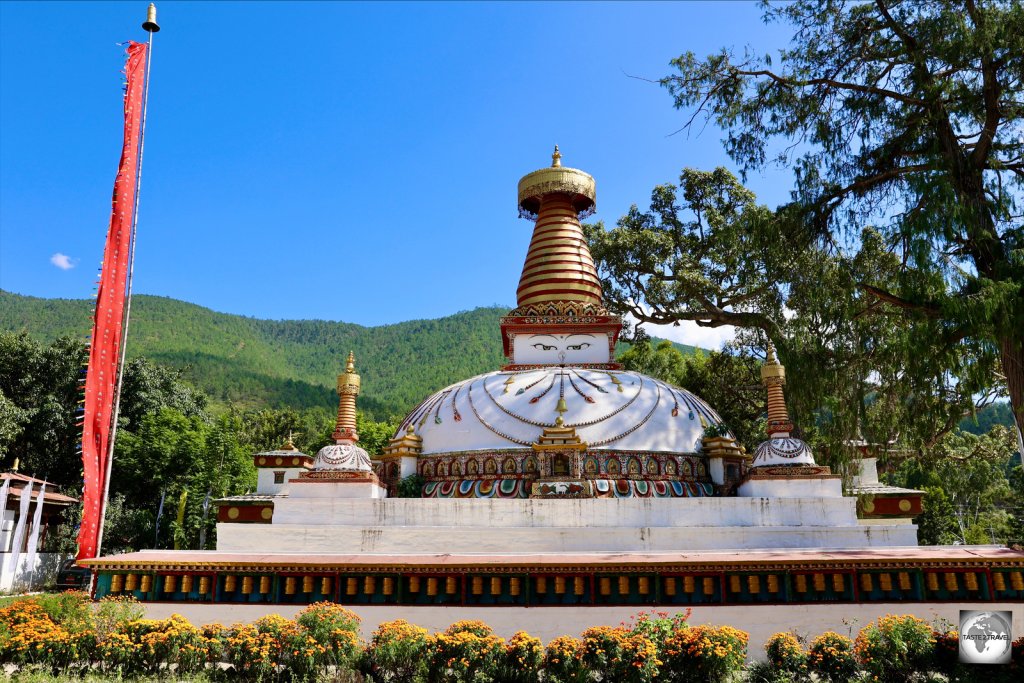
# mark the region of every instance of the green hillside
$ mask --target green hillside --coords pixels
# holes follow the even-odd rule
[[[360,407],[375,420],[403,414],[429,393],[463,378],[498,368],[504,362],[497,323],[507,308],[479,308],[438,319],[410,321],[375,327],[319,320],[275,321],[221,313],[170,298],[142,295],[134,296],[128,346],[128,357],[144,356],[156,362],[184,370],[188,379],[218,402],[232,402],[244,407],[293,407],[330,406],[335,402],[334,381],[349,350],[355,351],[363,386]],[[63,335],[83,337],[90,331],[92,301],[34,298],[0,290],[0,330],[25,331],[43,343]],[[679,347],[689,353],[694,347]]]

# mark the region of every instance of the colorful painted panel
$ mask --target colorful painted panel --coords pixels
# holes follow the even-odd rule
[[[620,480],[594,480],[595,496],[601,498],[624,498],[641,497],[660,498],[701,497],[714,495],[714,489],[711,483],[660,480],[654,481],[618,479]]]
[[[519,479],[505,479],[501,480],[470,480],[431,482],[424,484],[422,497],[427,498],[529,498],[530,492],[529,483]]]

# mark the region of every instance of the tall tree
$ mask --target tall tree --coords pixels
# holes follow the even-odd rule
[[[986,371],[986,356],[997,356],[1018,426],[1024,425],[1024,236],[1021,217],[1024,164],[1024,4],[991,0],[881,0],[858,2],[799,0],[765,7],[765,21],[787,23],[794,29],[790,48],[781,51],[778,61],[747,51],[740,56],[728,49],[700,60],[689,52],[672,61],[677,72],[662,79],[678,108],[690,112],[684,129],[709,118],[725,131],[725,150],[747,172],[774,163],[794,169],[796,185],[788,214],[795,220],[779,222],[779,241],[799,251],[815,243],[835,253],[855,247],[864,224],[877,225],[883,249],[894,257],[899,269],[888,283],[865,272],[856,284],[872,302],[865,314],[888,318],[897,314],[906,331],[907,359],[921,359],[923,349],[947,356],[941,360],[961,374]],[[955,356],[960,345],[971,345],[980,355],[978,366],[968,368]],[[714,324],[715,309],[705,306],[701,320]],[[771,323],[751,322],[773,336]]]

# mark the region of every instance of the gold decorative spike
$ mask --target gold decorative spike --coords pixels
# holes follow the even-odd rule
[[[554,147],[554,151],[552,155],[552,167],[561,167],[561,160],[562,156],[560,152],[557,143]]]
[[[505,394],[509,393],[510,386],[515,382],[515,378],[513,376],[509,376],[504,383],[504,388],[503,393]]]
[[[617,376],[609,373],[609,376],[612,382],[616,387],[618,392],[624,392],[623,386],[621,380],[619,380]]]

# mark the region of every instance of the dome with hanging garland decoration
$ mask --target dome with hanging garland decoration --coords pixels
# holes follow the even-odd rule
[[[563,167],[556,145],[552,166],[530,173],[519,182],[519,214],[536,222],[517,291],[517,307],[501,320],[502,345],[508,362],[503,369],[458,382],[426,398],[405,418],[375,468],[392,488],[400,477],[414,472],[424,478],[424,497],[636,496],[673,497],[713,495],[715,490],[708,454],[729,458],[736,479],[747,458],[707,402],[685,390],[636,372],[625,371],[614,359],[614,348],[623,323],[603,305],[601,284],[579,220],[595,208],[595,179],[581,170]],[[706,444],[709,427],[723,435]]]

